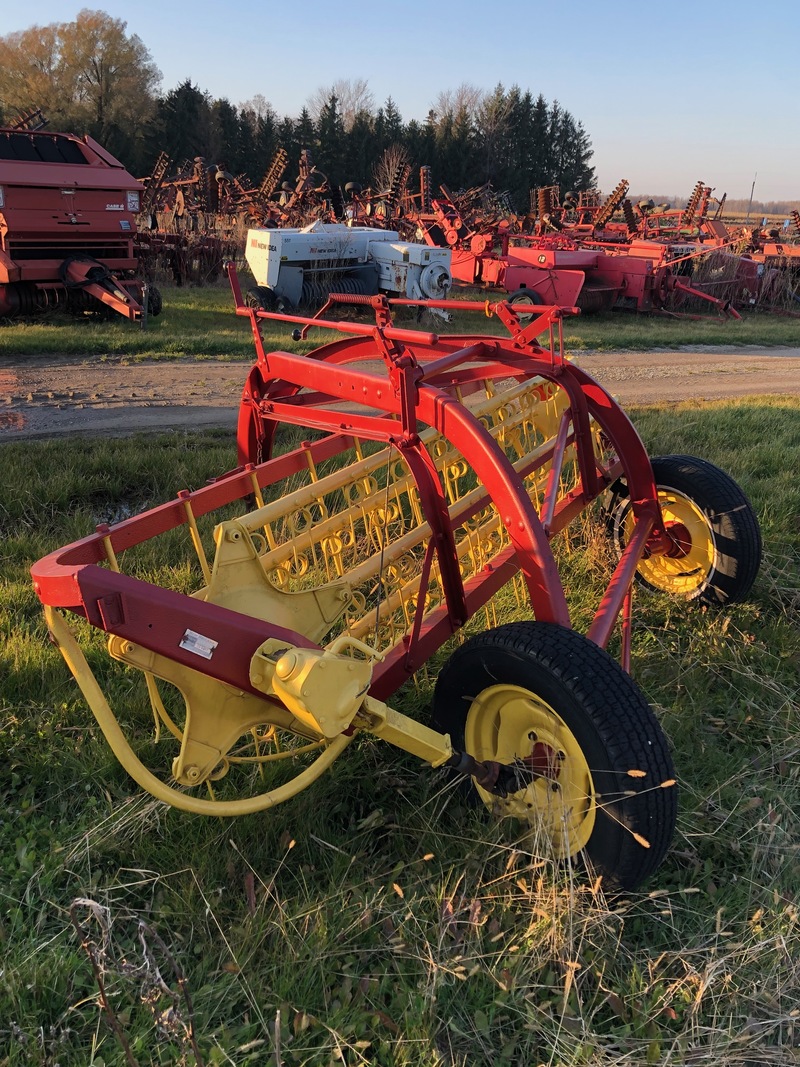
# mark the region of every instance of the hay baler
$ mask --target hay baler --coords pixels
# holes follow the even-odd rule
[[[401,241],[400,233],[317,221],[302,228],[250,229],[247,236],[246,259],[258,285],[247,293],[247,301],[253,307],[273,311],[277,309],[320,306],[331,292],[370,295],[385,293],[421,300],[440,300],[447,296],[452,280],[450,269],[451,254],[449,249],[438,249],[414,242]]]
[[[145,298],[143,284],[136,276],[137,260],[134,243],[142,187],[120,162],[89,136],[10,128],[0,130],[0,318],[25,317],[51,309],[61,308],[76,312],[108,309],[134,321],[142,318]],[[159,293],[150,286],[147,293],[148,313],[158,314],[161,304]]]

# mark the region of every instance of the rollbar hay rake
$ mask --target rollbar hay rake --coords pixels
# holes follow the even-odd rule
[[[32,571],[48,624],[115,754],[140,786],[179,809],[228,816],[266,809],[313,783],[361,732],[373,734],[439,768],[470,776],[486,806],[559,857],[585,856],[615,885],[632,888],[656,869],[667,851],[677,810],[674,775],[666,741],[646,700],[628,674],[633,578],[688,598],[712,601],[746,594],[758,568],[758,526],[740,489],[715,467],[680,456],[658,460],[659,483],[637,432],[608,393],[562,354],[562,310],[539,306],[524,321],[508,303],[438,302],[441,307],[496,315],[510,336],[438,335],[395,327],[386,297],[349,298],[374,310],[375,324],[282,315],[244,306],[235,271],[229,268],[238,314],[249,319],[258,356],[245,383],[237,431],[241,466],[195,491],[90,535],[38,561]],[[586,637],[574,632],[550,540],[603,496],[618,558]],[[431,726],[399,712],[386,701],[507,585],[532,618],[478,633],[459,646],[438,674]],[[339,336],[306,356],[265,349],[261,328],[269,320],[328,329]],[[81,641],[91,644],[93,628],[105,633],[111,657],[144,677],[137,696],[129,672],[105,681],[115,713],[63,611],[78,615]],[[309,428],[312,439],[281,455],[273,451],[280,425]],[[622,666],[603,650],[621,619]],[[163,739],[154,747],[145,728],[148,702]],[[548,350],[536,341],[549,331]]]

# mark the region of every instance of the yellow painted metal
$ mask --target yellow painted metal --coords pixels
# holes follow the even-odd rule
[[[541,833],[550,841],[555,855],[562,857],[576,855],[588,842],[595,824],[597,804],[591,771],[580,745],[569,727],[553,708],[533,692],[514,685],[500,684],[486,689],[476,696],[468,711],[465,730],[466,750],[478,760],[494,760],[508,764],[518,760],[534,759],[533,770],[542,763],[551,765],[545,776],[534,779],[527,788],[502,800],[477,787],[485,804],[498,815],[516,818],[529,826],[533,834]]]
[[[65,622],[50,611],[54,634],[114,752],[135,780],[154,795],[185,810],[224,814],[261,810],[297,793],[331,765],[357,730],[368,731],[434,765],[444,764],[452,752],[450,739],[366,695],[372,676],[371,658],[396,646],[413,628],[418,600],[424,596],[426,614],[443,604],[444,595],[437,560],[432,561],[427,588],[421,589],[421,570],[431,532],[424,518],[414,478],[398,450],[355,442],[350,463],[322,475],[308,454],[307,471],[298,471],[265,503],[254,472],[251,478],[258,507],[245,515],[222,520],[213,531],[216,549],[212,568],[208,564],[190,503],[181,493],[188,526],[204,578],[199,584],[194,568],[172,569],[176,588],[208,602],[278,625],[326,648],[308,650],[272,638],[252,657],[249,681],[263,696],[237,689],[113,636],[108,645],[112,657],[143,672],[157,730],[163,724],[180,749],[171,767],[178,787],[167,784],[144,767],[132,750]],[[547,480],[548,458],[568,399],[556,384],[537,380],[501,388],[487,380],[484,392],[462,398],[524,479],[534,504],[539,507]],[[474,508],[485,492],[458,451],[429,427],[420,434],[441,477],[464,580],[480,573],[510,543],[505,527],[491,503],[478,512]],[[241,763],[255,770],[276,759],[305,761],[317,751],[317,759],[284,786],[235,801],[198,798],[182,790],[228,777],[227,789]],[[161,697],[164,682],[178,689],[184,705],[180,715]],[[568,452],[558,492],[574,488],[576,474]],[[126,568],[138,567],[136,552],[126,555]],[[152,580],[144,562],[142,578]],[[542,464],[527,476],[523,469]],[[118,565],[111,549],[109,565]]]
[[[210,800],[189,794],[168,785],[146,768],[133,750],[108,703],[68,625],[57,611],[46,606],[45,615],[53,639],[60,649],[116,758],[139,786],[158,799],[186,811],[204,815],[235,816],[261,811],[291,798],[317,780],[341,754],[353,738],[343,733],[323,749],[315,761],[286,784],[252,797],[246,797],[236,800]]]
[[[659,591],[677,595],[690,596],[705,586],[715,565],[717,550],[707,518],[699,507],[688,497],[672,489],[659,489],[659,500],[666,529],[670,529],[670,524],[679,523],[688,534],[690,545],[685,555],[672,557],[664,554],[652,555],[641,560],[637,570],[647,583]],[[625,541],[632,535],[635,519],[630,512],[625,519]],[[685,541],[682,535],[678,540]]]
[[[120,572],[119,564],[112,544],[110,535],[105,535],[102,540],[104,548],[110,569],[118,573]]]
[[[182,500],[186,517],[188,527],[189,526],[191,538],[206,582],[210,581],[210,572],[208,562],[199,532],[187,490],[178,495]]]
[[[277,697],[295,717],[310,730],[331,739],[350,726],[369,689],[373,668],[369,661],[341,655],[329,649],[285,648],[278,657],[273,639],[266,643],[271,647],[263,653],[260,648],[251,660],[250,680],[252,684]]]
[[[355,462],[283,495],[236,521],[266,543],[259,559],[274,588],[290,591],[321,587],[345,577],[353,597],[344,612],[344,631],[386,652],[410,632],[420,591],[420,569],[431,530],[423,517],[414,479],[401,456],[389,447],[366,456],[359,450]],[[546,458],[567,403],[565,395],[555,384],[536,380],[495,392],[495,384],[487,381],[485,394],[466,397],[467,404],[518,470],[540,461],[541,468],[523,477],[537,507],[544,491],[549,464]],[[485,492],[453,445],[429,429],[420,434],[439,471],[448,502],[463,578],[477,574],[510,543],[505,528],[492,505],[468,519],[462,518]],[[435,560],[426,591],[426,613],[443,601],[440,573]],[[560,491],[568,492],[576,482],[569,455]],[[379,610],[366,607],[379,574],[382,593]]]
[[[242,735],[260,726],[269,725],[313,740],[320,738],[319,731],[315,731],[284,707],[218,681],[170,659],[117,637],[110,637],[109,650],[112,657],[171,683],[181,692],[185,703],[185,722],[181,729],[172,724],[170,730],[181,742],[181,749],[172,766],[173,776],[180,785],[195,786],[216,774],[231,748]]]
[[[449,735],[439,733],[391,708],[387,705],[371,697],[366,697],[360,710],[355,718],[354,723],[358,728],[369,732],[436,767],[445,763],[453,753]]]
[[[301,634],[313,642],[319,642],[354,601],[349,582],[342,580],[320,584],[306,590],[288,591],[276,587],[267,576],[252,534],[241,520],[230,520],[219,524],[214,531],[216,551],[213,569],[207,586],[195,594],[198,598],[274,624]]]

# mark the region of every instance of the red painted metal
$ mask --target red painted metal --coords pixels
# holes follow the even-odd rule
[[[585,279],[580,269],[556,267],[540,262],[524,248],[509,246],[510,228],[507,220],[482,217],[465,218],[450,196],[445,195],[431,201],[429,210],[406,209],[406,225],[415,225],[425,242],[434,247],[448,247],[452,249],[451,270],[453,277],[463,284],[511,294],[523,288],[534,293],[542,305],[568,307],[575,307]]]
[[[389,302],[380,297],[374,307],[379,326],[281,316],[243,306],[234,269],[229,269],[239,315],[249,318],[258,353],[243,392],[239,423],[240,467],[206,486],[52,553],[32,567],[36,591],[43,603],[82,614],[95,626],[252,693],[247,670],[253,651],[269,636],[307,647],[308,641],[279,627],[109,570],[105,565],[108,544],[116,554],[187,522],[187,504],[196,518],[251,495],[255,483],[262,489],[352,449],[358,439],[385,441],[403,456],[415,482],[421,509],[432,533],[423,567],[425,580],[408,633],[375,666],[371,693],[384,700],[513,576],[521,572],[535,618],[569,626],[571,616],[549,542],[621,475],[628,481],[635,531],[597,611],[588,636],[605,646],[623,611],[637,563],[644,553],[669,551],[673,541],[664,534],[652,469],[645,449],[632,424],[606,390],[554,348],[541,348],[535,338],[549,327],[553,337],[560,327],[561,309],[543,306],[532,324],[522,325],[512,307],[455,301],[459,307],[497,314],[509,329],[510,337],[441,336],[389,326]],[[496,440],[455,394],[469,392],[476,381],[553,382],[568,395],[568,406],[556,440],[514,467]],[[511,542],[482,571],[463,580],[453,530],[493,504]],[[434,427],[476,474],[478,492],[448,508],[440,477],[416,430],[419,425]],[[263,319],[314,324],[343,335],[306,356],[265,350],[260,330]],[[551,489],[541,519],[522,480],[551,462],[560,471],[565,448],[576,449],[579,474],[576,485],[558,500]],[[278,423],[321,429],[326,435],[279,457],[269,458]],[[196,655],[179,650],[187,628],[217,643],[212,661],[198,663]],[[425,615],[425,588],[435,558],[442,580],[443,602]],[[600,431],[613,449],[607,461],[597,458],[591,439]]]
[[[133,320],[142,317],[143,283],[133,276],[138,264],[134,244],[141,186],[115,158],[90,137],[43,131],[0,129],[0,317],[25,316],[54,307],[67,307],[73,310],[98,309],[102,304]]]
[[[645,551],[651,534],[653,522],[652,516],[648,515],[638,521],[631,537],[620,559],[587,635],[591,640],[605,648],[607,644],[629,591],[638,565]]]

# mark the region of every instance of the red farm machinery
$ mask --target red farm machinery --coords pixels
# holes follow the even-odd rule
[[[713,606],[746,596],[758,572],[761,546],[758,522],[743,492],[728,475],[704,460],[676,454],[650,459],[634,427],[609,393],[562,353],[563,309],[544,305],[522,315],[508,302],[433,301],[438,308],[493,315],[505,329],[488,334],[441,335],[395,326],[391,311],[420,301],[334,294],[329,300],[371,310],[375,321],[345,321],[281,314],[246,305],[231,266],[236,311],[251,329],[257,356],[244,384],[238,424],[239,466],[195,491],[96,531],[38,561],[31,570],[50,630],[117,758],[143,790],[184,811],[224,816],[264,811],[314,783],[360,733],[374,735],[449,775],[460,775],[491,813],[506,818],[526,847],[563,859],[583,857],[613,885],[631,889],[654,872],[667,854],[676,817],[677,791],[669,747],[657,718],[630,674],[634,584]],[[557,564],[556,539],[568,537],[574,553],[591,511],[612,544],[586,635],[577,631]],[[403,713],[389,702],[400,686],[431,661],[437,674],[431,717]],[[309,328],[323,328],[330,340],[308,354],[266,350],[262,331],[266,320],[290,327],[297,342]],[[497,593],[516,610],[517,621],[497,625]],[[96,639],[103,640],[118,669],[94,672],[100,653]],[[276,447],[287,426],[295,428],[295,441]],[[150,738],[148,704],[160,742]],[[64,613],[79,617],[75,632]]]
[[[140,320],[147,313],[157,315],[161,307],[160,293],[137,278],[136,215],[140,206],[141,185],[116,158],[90,137],[26,128],[22,126],[0,129],[0,318],[27,317],[53,308],[76,312],[115,312],[131,320]]]
[[[432,245],[452,248],[452,276],[464,285],[508,293],[512,304],[575,306],[585,315],[615,309],[658,312],[689,296],[714,307],[719,313],[738,315],[728,302],[691,286],[686,256],[678,263],[673,262],[672,248],[645,241],[622,240],[623,232],[605,230],[626,185],[622,182],[603,206],[584,194],[560,207],[555,187],[537,191],[538,217],[531,214],[523,218],[481,204],[481,188],[456,197],[443,186],[437,198],[425,192],[430,186],[428,168],[421,168],[421,208],[407,210],[404,222],[417,224],[416,236]],[[597,233],[612,239],[600,241]],[[689,247],[690,254],[704,255]]]

